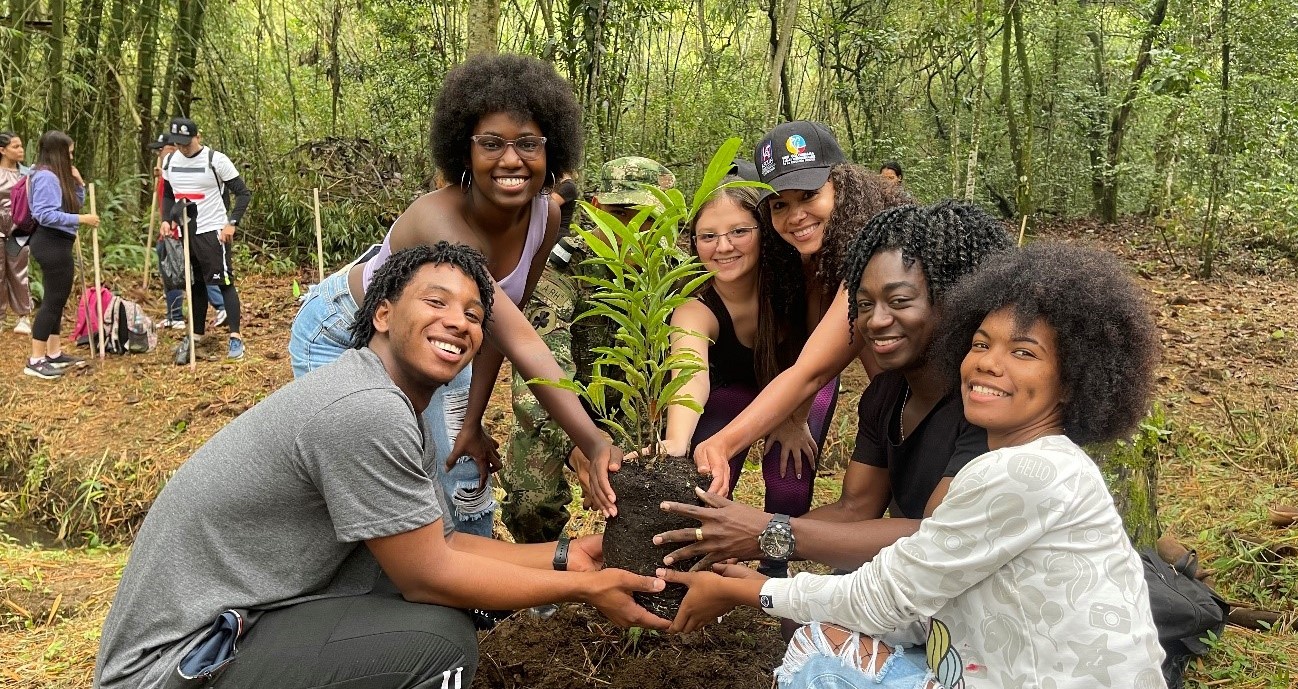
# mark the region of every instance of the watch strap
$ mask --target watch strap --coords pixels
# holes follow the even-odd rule
[[[569,553],[571,537],[568,533],[564,533],[558,539],[552,563],[554,571],[567,571]]]

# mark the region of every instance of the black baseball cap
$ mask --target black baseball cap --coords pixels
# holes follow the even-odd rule
[[[823,124],[810,121],[794,121],[778,125],[758,143],[755,149],[755,159],[761,181],[771,186],[776,192],[792,189],[818,189],[827,182],[831,167],[847,161],[833,133]]]
[[[159,150],[168,145],[170,145],[169,134],[163,133],[158,136],[155,141],[152,142],[147,145],[148,150]]]
[[[741,158],[737,157],[733,159],[730,170],[730,175],[735,175],[747,181],[759,181],[758,173],[755,165],[751,162]]]
[[[169,126],[169,137],[170,143],[177,145],[188,145],[196,134],[200,133],[197,124],[188,118],[177,117],[171,119]]]

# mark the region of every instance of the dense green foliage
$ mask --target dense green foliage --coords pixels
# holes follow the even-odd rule
[[[207,0],[0,0],[0,124],[34,142],[42,128],[66,128],[78,141],[78,163],[89,176],[124,193],[145,174],[151,159],[143,148],[170,115],[186,111],[243,168],[256,196],[246,232],[252,250],[300,262],[313,247],[309,189],[323,187],[328,262],[337,263],[380,235],[384,224],[432,179],[427,150],[429,108],[444,73],[471,49],[523,52],[548,58],[570,80],[586,113],[588,172],[615,155],[642,154],[662,160],[687,182],[697,181],[716,142],[738,135],[750,144],[780,117],[828,120],[853,160],[872,166],[893,158],[906,165],[908,186],[922,199],[964,195],[1014,216],[1146,213],[1159,217],[1169,245],[1187,263],[1209,271],[1222,240],[1298,257],[1298,202],[1294,187],[1298,117],[1298,0],[1128,1],[1109,3],[862,0],[623,0],[460,0],[432,3],[421,0],[331,0],[214,2]],[[141,201],[127,192],[126,206],[109,228],[114,243],[137,242]],[[493,47],[489,21],[469,17],[498,17]]]

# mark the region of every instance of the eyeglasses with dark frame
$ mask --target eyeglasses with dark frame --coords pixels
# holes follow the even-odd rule
[[[724,233],[714,233],[710,232],[702,233],[696,233],[693,237],[696,244],[702,246],[711,246],[715,244],[722,238],[729,238],[731,245],[746,241],[754,235],[760,229],[756,226],[741,226]]]
[[[547,137],[531,135],[519,137],[511,140],[492,134],[477,134],[470,137],[473,142],[484,157],[489,160],[496,160],[503,156],[507,147],[512,146],[519,157],[525,160],[536,160],[544,154]]]

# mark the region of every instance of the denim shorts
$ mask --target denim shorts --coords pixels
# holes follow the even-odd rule
[[[813,622],[797,630],[782,663],[775,671],[779,689],[924,689],[933,678],[932,673],[917,665],[908,657],[904,646],[897,645],[877,673],[862,670],[863,657],[876,642],[869,638],[854,634],[836,653],[822,631],[821,623]]]
[[[474,502],[472,509],[464,510],[452,506],[462,503],[451,498],[459,492],[461,496],[470,488],[476,489],[478,478],[477,466],[470,459],[462,458],[447,472],[444,463],[463,424],[472,372],[470,363],[451,381],[437,390],[423,414],[430,442],[426,448],[426,464],[435,463],[439,480],[443,487],[449,512],[446,516],[458,531],[490,537],[497,503],[489,497]],[[339,358],[351,347],[351,328],[359,309],[347,285],[349,267],[335,273],[310,289],[292,325],[289,350],[294,377],[298,378]],[[491,491],[490,481],[485,490]]]

